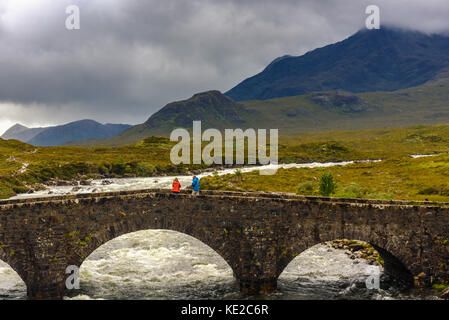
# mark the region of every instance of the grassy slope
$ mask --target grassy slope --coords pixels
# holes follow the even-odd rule
[[[312,101],[312,97],[318,93],[260,101],[241,101],[248,111],[238,113],[244,122],[227,122],[228,128],[279,128],[281,136],[297,136],[312,132],[321,132],[331,130],[351,130],[398,127],[403,127],[420,124],[429,125],[444,123],[449,123],[449,80],[447,76],[417,87],[393,92],[377,92],[356,94],[362,100],[365,110],[360,112],[351,111],[344,107],[334,107],[324,106]],[[135,143],[151,135],[166,135],[174,128],[172,119],[167,118],[165,125],[160,118],[154,128],[143,123],[125,131],[119,135],[108,139],[77,142],[85,145],[103,145],[114,146]],[[194,119],[203,120],[203,128],[214,127],[221,129],[221,127],[210,119],[218,117],[219,112],[217,107],[212,118],[207,112],[201,112],[192,116]],[[191,129],[191,120],[183,126]]]
[[[198,120],[202,120],[203,131],[208,128],[215,128],[222,131],[227,128],[240,127],[245,125],[245,119],[250,118],[258,112],[253,111],[249,112],[243,105],[235,102],[231,99],[217,91],[209,91],[207,92],[199,93],[188,99],[169,103],[160,110],[152,115],[145,123],[130,128],[111,138],[105,139],[73,142],[69,144],[90,145],[120,145],[134,143],[152,135],[157,136],[170,136],[171,131],[177,128],[186,128],[191,132],[193,121]]]
[[[349,112],[336,108],[327,108],[315,103],[310,99],[312,94],[261,101],[257,100],[241,102],[248,108],[259,111],[259,116],[248,119],[251,126],[262,128],[279,128],[282,135],[297,135],[312,131],[341,130],[374,128],[403,127],[420,124],[430,125],[449,122],[449,78],[443,78],[425,84],[421,86],[393,92],[385,92],[363,93],[356,95],[370,105],[369,111],[355,112]]]
[[[298,192],[298,185],[303,184],[300,193],[314,195],[318,195],[318,181],[321,175],[326,172],[331,172],[338,182],[339,186],[334,196],[391,199],[407,199],[445,201],[449,201],[449,156],[444,154],[439,156],[416,159],[409,158],[410,154],[430,154],[447,153],[449,149],[449,125],[440,125],[436,126],[418,126],[406,128],[361,130],[357,131],[338,131],[318,133],[312,133],[299,137],[287,137],[282,139],[280,151],[281,162],[289,162],[367,159],[387,159],[384,162],[367,164],[360,163],[342,167],[335,167],[323,169],[297,169],[279,170],[277,174],[272,176],[261,176],[256,172],[243,175],[243,181],[239,181],[236,175],[209,178],[202,180],[202,187],[206,189],[291,192]]]
[[[359,183],[362,190],[359,196],[407,198],[413,197],[417,199],[428,198],[449,200],[445,194],[444,156],[438,171],[432,161],[439,158],[409,159],[408,155],[412,154],[449,153],[449,124],[437,126],[417,126],[405,128],[318,132],[306,134],[299,137],[283,137],[280,142],[279,153],[281,162],[301,162],[376,159],[391,159],[386,163],[365,165],[359,164],[345,168],[333,168],[328,170],[342,176],[335,176],[341,183],[339,192],[348,192],[342,189],[352,182]],[[166,139],[153,137],[134,145],[129,146],[108,148],[104,147],[91,148],[75,147],[50,147],[38,148],[13,140],[0,140],[0,198],[9,197],[18,192],[26,192],[33,184],[43,183],[53,178],[69,180],[105,176],[117,177],[134,176],[151,176],[166,173],[186,173],[188,166],[174,166],[170,164],[169,155],[171,147],[175,144]],[[252,180],[245,179],[242,185],[234,185],[231,180],[236,177],[225,177],[223,181],[230,178],[232,185],[222,184],[220,179],[208,186],[212,188],[236,190],[240,189],[295,192],[298,184],[307,181],[316,181],[322,172],[322,169],[302,170],[280,170],[278,175],[270,177],[261,177],[257,175],[248,175]],[[431,194],[442,190],[443,195],[430,194],[418,195],[418,191],[425,191],[426,187]],[[18,173],[24,163],[30,163],[25,173]],[[414,167],[415,163],[424,162],[424,167]],[[411,185],[409,191],[401,187]],[[393,184],[398,179],[399,184]],[[208,182],[204,180],[206,188]]]
[[[318,195],[319,181],[320,176],[325,173],[332,173],[338,185],[336,192],[332,195],[337,197],[387,199],[425,200],[449,202],[449,155],[413,159],[406,157],[392,159],[377,163],[356,163],[351,165],[326,168],[302,169],[281,169],[273,176],[261,176],[256,172],[244,174],[241,181],[234,175],[229,175],[218,177],[201,179],[202,189],[242,191],[288,192],[309,195]]]
[[[149,138],[135,145],[111,148],[100,147],[94,148],[70,147],[36,147],[13,140],[0,140],[0,198],[10,197],[20,192],[26,192],[31,188],[55,178],[66,180],[105,177],[149,176],[166,173],[181,173],[187,170],[187,166],[173,166],[169,160],[169,153],[174,143],[169,142],[166,138]],[[24,173],[19,172],[25,162],[29,165]]]

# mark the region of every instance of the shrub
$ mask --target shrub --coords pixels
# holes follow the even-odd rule
[[[153,174],[157,171],[156,170],[155,166],[147,162],[137,163],[137,175],[145,177],[155,175]]]
[[[363,198],[367,194],[368,190],[364,189],[359,184],[355,183],[349,183],[351,184],[345,186],[335,194],[339,197],[350,198]]]
[[[313,195],[315,190],[315,183],[311,181],[306,181],[308,182],[300,183],[297,187],[297,194],[308,195]]]
[[[117,162],[114,162],[112,165],[112,169],[111,171],[115,174],[119,175],[123,175],[125,173],[126,169],[126,164],[123,158],[124,157],[119,157]]]
[[[109,173],[109,169],[107,164],[103,163],[100,165],[99,165],[98,169],[98,173],[102,175],[108,175]]]
[[[329,174],[323,174],[320,179],[319,191],[320,195],[324,196],[328,196],[332,194],[335,190],[337,186],[336,182],[335,182],[332,174],[328,173]]]
[[[237,179],[237,181],[242,181],[243,179],[242,171],[240,169],[236,169],[235,171],[235,175]]]
[[[334,196],[345,198],[356,198],[377,199],[390,200],[394,197],[392,194],[388,193],[374,191],[365,187],[363,187],[356,183],[351,183],[343,187],[336,192]]]
[[[427,187],[423,189],[421,189],[418,193],[418,194],[423,195],[435,195],[440,194],[440,190],[434,187]]]

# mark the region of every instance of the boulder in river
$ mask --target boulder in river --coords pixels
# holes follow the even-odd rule
[[[92,180],[81,180],[80,183],[80,185],[86,186],[90,186],[92,182]]]

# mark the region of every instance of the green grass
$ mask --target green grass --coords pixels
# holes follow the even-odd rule
[[[359,163],[343,167],[279,170],[275,176],[260,176],[257,172],[253,173],[211,177],[202,180],[202,188],[209,189],[255,191],[276,191],[315,195],[319,195],[319,179],[325,173],[332,173],[338,187],[332,195],[342,197],[385,199],[403,199],[449,201],[449,125],[437,125],[435,126],[415,126],[404,128],[333,131],[310,133],[296,137],[281,136],[279,148],[279,159],[281,163],[296,163],[375,159],[386,159],[379,163]],[[66,180],[107,177],[154,176],[164,174],[186,174],[188,170],[203,168],[207,165],[172,165],[169,158],[171,148],[175,143],[161,137],[150,137],[133,145],[117,147],[36,147],[13,140],[6,141],[0,139],[0,198],[6,198],[29,190],[54,178]],[[410,154],[443,154],[435,157],[411,159]],[[28,163],[27,171],[19,172],[24,163]]]
[[[449,202],[449,154],[439,156],[414,159],[407,157],[392,158],[378,163],[357,163],[346,166],[340,166],[324,168],[279,169],[275,175],[269,176],[261,175],[257,172],[245,173],[242,178],[238,179],[233,175],[203,178],[200,183],[203,189],[239,191],[257,191],[297,193],[307,195],[319,195],[319,181],[322,175],[328,173],[332,174],[337,183],[337,188],[331,196],[354,198],[419,200],[440,201]]]
[[[169,159],[170,150],[174,144],[166,138],[149,137],[135,145],[111,148],[99,147],[90,148],[76,147],[36,147],[14,140],[7,141],[0,139],[0,198],[5,198],[28,191],[39,184],[45,183],[54,178],[65,180],[107,177],[121,177],[150,176],[164,174],[177,174],[184,173],[190,169],[200,169],[205,165],[172,165]],[[27,171],[18,173],[24,163],[28,163]]]
[[[360,107],[364,110],[359,112],[347,112],[344,107],[339,108],[324,106],[314,102],[313,98],[317,93],[266,100],[255,100],[242,102],[246,107],[257,112],[247,119],[247,126],[257,128],[279,128],[282,136],[290,135],[295,136],[306,134],[312,132],[322,132],[332,130],[352,130],[406,127],[413,125],[432,125],[449,122],[448,102],[449,98],[449,78],[442,78],[423,85],[393,92],[373,92],[354,94],[362,101]],[[332,96],[336,92],[324,92],[323,94]]]

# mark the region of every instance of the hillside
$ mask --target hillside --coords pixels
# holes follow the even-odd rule
[[[313,131],[345,130],[393,127],[402,127],[421,124],[427,125],[449,123],[449,78],[440,78],[417,87],[391,92],[375,92],[352,94],[346,92],[336,91],[313,93],[298,96],[279,98],[264,101],[258,100],[241,102],[249,109],[257,111],[259,116],[248,120],[251,126],[263,128],[279,128],[282,135],[295,135]]]
[[[260,74],[248,79],[224,95],[217,91],[210,91],[198,94],[186,100],[169,103],[153,115],[144,123],[130,128],[111,138],[71,142],[70,145],[122,145],[136,142],[152,135],[169,136],[172,130],[179,127],[190,129],[194,120],[202,120],[203,129],[247,128],[280,129],[280,135],[297,135],[312,131],[340,130],[407,126],[419,124],[449,123],[449,37],[440,36],[389,28],[378,30],[362,30],[344,41],[315,50],[300,57],[284,56],[276,59]],[[237,102],[228,97],[243,101]]]
[[[99,139],[111,137],[132,126],[129,125],[119,124],[101,124],[92,120],[80,120],[63,125],[40,128],[28,128],[19,124],[15,125],[6,131],[1,137],[4,139],[14,139],[37,146],[58,146],[70,141],[77,140],[83,140],[95,138]]]
[[[264,100],[279,97],[294,96],[317,91],[342,90],[354,92],[394,91],[420,85],[432,79],[443,70],[449,66],[449,37],[434,35],[427,35],[422,33],[389,28],[385,28],[378,30],[362,30],[345,40],[317,49],[298,57],[286,56],[276,59],[260,73],[243,81],[224,94],[237,101],[248,100]]]
[[[247,127],[248,119],[257,115],[257,110],[249,110],[242,104],[236,102],[217,91],[209,91],[193,95],[190,99],[170,103],[151,116],[145,123],[135,126],[126,130],[112,138],[99,141],[91,140],[81,144],[90,144],[115,145],[133,143],[153,135],[158,136],[169,136],[171,131],[176,128],[185,128],[191,131],[193,121],[198,120],[202,120],[202,129],[213,128],[221,129],[237,127]]]
[[[220,129],[229,128],[260,128],[264,129],[279,128],[281,136],[294,136],[316,131],[367,129],[390,127],[403,127],[412,125],[449,123],[449,77],[440,76],[436,79],[417,87],[391,92],[375,92],[354,94],[344,91],[337,91],[317,92],[296,96],[264,100],[244,101],[237,103],[215,91],[214,95],[215,99],[210,102],[195,98],[167,105],[158,112],[150,117],[147,122],[133,127],[111,138],[100,140],[90,140],[72,143],[83,145],[122,145],[136,142],[151,135],[160,135],[168,137],[172,129],[179,127],[191,128],[193,120],[203,120],[203,129],[213,127]],[[224,110],[228,110],[227,117],[233,120],[223,120]],[[219,101],[225,103],[229,108],[221,108]]]
[[[371,174],[371,167],[376,164],[358,164],[367,170],[360,172],[361,181],[348,171],[343,186],[360,181],[360,185],[371,187],[376,198],[386,192],[390,193],[392,183],[397,184],[399,192],[392,196],[400,198],[407,194],[409,199],[420,199],[426,197],[442,201],[449,201],[449,187],[445,186],[447,182],[447,154],[441,163],[435,164],[431,161],[436,157],[422,158],[428,162],[414,167],[417,171],[426,169],[425,185],[416,180],[417,173],[412,175],[404,171],[410,162],[415,161],[408,156],[412,154],[437,154],[449,152],[449,125],[438,126],[418,126],[403,128],[363,130],[333,131],[310,133],[301,136],[281,137],[279,148],[279,159],[280,163],[319,162],[371,159],[390,159],[386,166],[380,165],[380,171]],[[19,193],[30,192],[43,188],[42,183],[65,185],[72,185],[73,180],[84,180],[94,178],[142,177],[167,175],[186,175],[207,165],[172,165],[170,161],[170,151],[174,144],[166,138],[151,137],[132,145],[109,148],[105,147],[86,148],[80,147],[36,147],[14,140],[4,140],[0,138],[0,199],[9,197]],[[279,170],[277,175],[264,180],[248,186],[248,190],[262,190],[294,192],[298,183],[308,182],[303,176],[284,177],[283,170]],[[316,170],[302,170],[310,179]],[[208,185],[205,180],[201,187],[206,189]],[[413,190],[409,190],[409,182],[413,182]],[[240,183],[231,188],[243,188]],[[213,188],[230,187],[217,185]],[[341,180],[341,175],[334,175]],[[392,172],[391,176],[384,172]],[[394,169],[391,164],[399,170]]]

